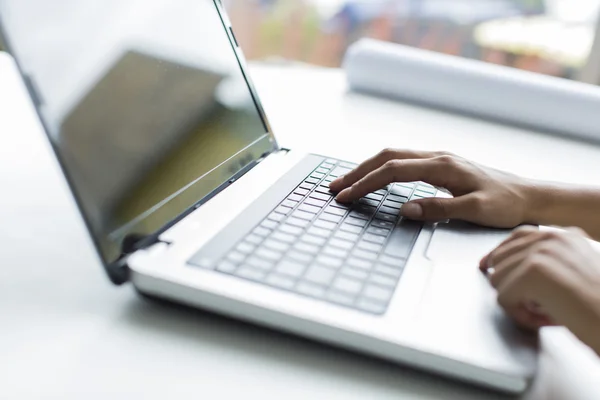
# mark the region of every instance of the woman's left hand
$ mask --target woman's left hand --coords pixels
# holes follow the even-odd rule
[[[576,228],[562,232],[542,231],[533,227],[523,227],[518,229],[504,242],[481,261],[480,269],[488,272],[491,285],[498,290],[498,302],[505,310],[520,326],[535,330],[541,327],[551,325],[564,325],[600,355],[600,254],[592,248],[584,232]]]

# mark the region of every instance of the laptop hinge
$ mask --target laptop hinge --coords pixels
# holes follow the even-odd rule
[[[132,235],[123,241],[123,252],[120,258],[107,266],[108,275],[112,283],[116,285],[122,285],[128,282],[130,278],[130,269],[128,263],[129,256],[134,253],[140,250],[147,250],[156,244],[171,245],[168,242],[161,240],[158,235],[154,235],[141,238],[134,235]]]

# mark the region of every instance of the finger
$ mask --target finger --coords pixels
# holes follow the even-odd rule
[[[504,309],[507,315],[513,319],[513,320],[519,327],[528,331],[537,332],[542,327],[555,325],[551,318],[547,316],[534,313],[528,310],[522,303],[516,306]]]
[[[360,198],[393,182],[401,182],[424,181],[437,186],[445,186],[440,182],[445,182],[445,177],[448,173],[447,167],[435,159],[415,160],[395,160],[389,161],[379,168],[371,172],[348,188],[339,193],[336,199],[341,202],[350,202]]]
[[[495,250],[504,246],[512,241],[531,234],[534,233],[539,232],[539,228],[534,226],[522,226],[514,230],[513,233],[493,250],[481,259],[480,264],[480,268],[483,272],[493,266],[490,262],[490,258],[492,254]]]
[[[511,256],[530,248],[537,243],[545,239],[544,235],[538,231],[534,232],[528,233],[523,233],[502,245],[498,247],[490,253],[490,257],[488,259],[488,266],[492,267],[493,266],[497,273],[504,260],[508,259]]]
[[[471,218],[473,213],[473,199],[467,195],[455,198],[431,198],[409,202],[401,208],[401,215],[409,219],[425,221],[439,221],[449,219],[458,219],[467,220]]]
[[[490,284],[495,288],[499,288],[502,283],[505,282],[509,275],[516,269],[521,266],[525,259],[529,256],[530,252],[526,249],[522,250],[509,256],[500,263],[493,266],[494,272],[489,276]]]
[[[379,168],[389,161],[396,159],[404,160],[405,159],[418,159],[431,158],[435,156],[435,153],[406,150],[386,149],[376,155],[368,159],[346,175],[339,177],[330,183],[329,187],[334,192],[338,192],[352,185],[364,177],[371,172]]]

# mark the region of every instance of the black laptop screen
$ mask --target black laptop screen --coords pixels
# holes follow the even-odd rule
[[[37,98],[38,110],[106,264],[120,257],[124,238],[153,234],[208,196],[276,146],[241,68],[234,45],[212,0],[0,0],[0,16],[4,38]]]

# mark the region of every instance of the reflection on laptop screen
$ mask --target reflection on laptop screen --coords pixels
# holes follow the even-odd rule
[[[106,262],[114,261],[119,255],[122,239],[129,234],[148,234],[156,231],[227,181],[244,167],[273,147],[221,20],[212,0],[0,0],[0,14],[9,47],[38,94],[41,115]]]

